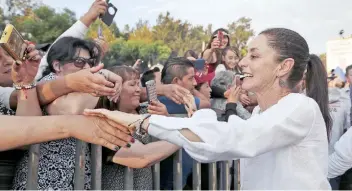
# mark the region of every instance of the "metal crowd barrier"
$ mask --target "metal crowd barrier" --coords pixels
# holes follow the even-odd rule
[[[192,175],[193,179],[193,190],[201,190],[201,185],[208,183],[209,190],[230,190],[231,184],[232,182],[234,185],[234,190],[238,190],[239,186],[238,171],[239,173],[238,161],[234,161],[232,170],[234,172],[230,172],[230,161],[223,161],[215,163],[209,163],[209,170],[208,168],[209,176],[207,182],[201,182],[201,163],[194,160],[193,163]],[[75,190],[84,190],[84,186],[85,182],[84,178],[85,162],[87,143],[77,140],[76,149],[75,164],[74,187]],[[92,171],[91,190],[101,190],[102,174],[102,147],[97,145],[91,145],[91,167]],[[27,190],[38,190],[38,166],[40,150],[39,144],[30,146],[29,159],[29,167],[27,185]],[[182,149],[175,153],[173,160],[173,169],[174,190],[183,190],[182,173]],[[153,190],[160,190],[160,162],[152,166],[153,176]],[[133,190],[133,169],[127,167],[125,168],[124,187],[125,190]],[[219,165],[220,167],[219,180],[217,175]],[[234,174],[232,178],[230,178],[230,174]],[[180,117],[183,115],[174,115]]]

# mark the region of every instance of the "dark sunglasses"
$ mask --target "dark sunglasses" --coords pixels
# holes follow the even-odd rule
[[[88,59],[80,57],[76,57],[78,58],[74,58],[73,60],[66,62],[69,63],[73,63],[75,67],[80,68],[85,68],[83,67],[87,64],[91,67],[93,67],[97,65],[96,60],[97,59],[91,59],[93,58]]]

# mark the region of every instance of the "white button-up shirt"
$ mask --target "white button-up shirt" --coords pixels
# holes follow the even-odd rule
[[[177,118],[153,115],[150,119],[149,134],[158,138],[165,140],[183,147],[193,158],[201,162],[211,162],[241,158],[241,171],[242,189],[315,189],[319,190],[326,189],[331,189],[330,185],[327,179],[328,167],[328,143],[325,123],[317,103],[312,99],[300,94],[289,94],[264,112],[260,113],[260,108],[258,107],[254,110],[251,118],[247,120],[243,120],[237,116],[231,116],[228,122],[218,122],[215,112],[208,109],[196,111],[192,118]],[[203,142],[191,142],[187,139],[177,130],[187,128],[199,136]]]

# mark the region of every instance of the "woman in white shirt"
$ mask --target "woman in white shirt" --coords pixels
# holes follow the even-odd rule
[[[308,44],[302,36],[292,30],[280,28],[275,28],[262,31],[249,45],[247,55],[239,64],[246,77],[243,81],[242,88],[248,91],[254,92],[257,96],[259,106],[254,109],[252,117],[248,120],[244,120],[236,116],[231,116],[227,122],[218,122],[215,112],[206,109],[197,111],[190,119],[166,117],[154,115],[150,116],[140,116],[104,110],[87,110],[85,114],[105,116],[123,125],[127,125],[137,120],[141,123],[136,123],[137,130],[141,127],[151,135],[163,140],[182,146],[192,157],[201,162],[209,162],[241,158],[241,177],[242,189],[320,189],[331,189],[327,179],[328,167],[328,135],[330,131],[331,123],[328,107],[328,97],[326,73],[319,57],[309,54]],[[306,71],[306,87],[307,96],[291,92],[302,79]]]

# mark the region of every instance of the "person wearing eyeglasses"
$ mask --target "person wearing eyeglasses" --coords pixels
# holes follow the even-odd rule
[[[40,82],[56,80],[77,72],[97,66],[100,62],[101,52],[99,45],[93,42],[73,37],[63,37],[53,44],[47,55],[48,66],[44,73],[45,75]],[[76,139],[72,138],[46,142],[40,144],[40,150],[38,176],[38,189],[62,189],[69,190],[73,189],[73,183],[71,183],[72,178],[74,175]],[[22,159],[18,163],[14,181],[13,189],[18,190],[26,189],[26,175],[28,172],[28,166],[29,156],[27,152]],[[91,171],[90,166],[90,151],[88,147],[86,147],[85,168],[85,185],[84,189],[90,189],[90,175]],[[46,114],[50,106],[51,105],[44,107]],[[96,96],[101,95],[99,91],[95,92]],[[75,107],[68,106],[71,110]],[[107,78],[111,77],[113,75],[109,75]],[[92,97],[88,93],[87,96]]]

